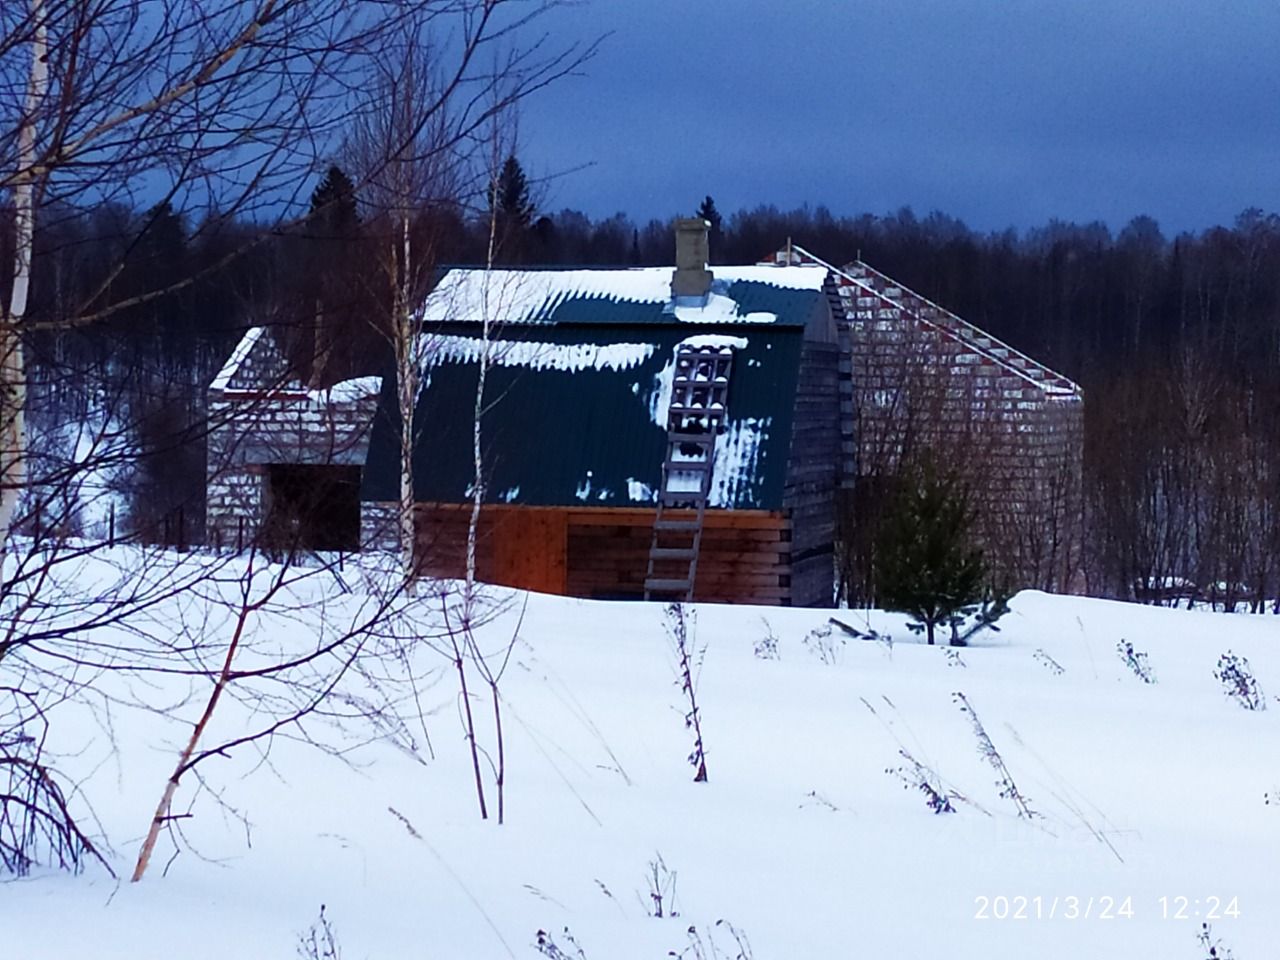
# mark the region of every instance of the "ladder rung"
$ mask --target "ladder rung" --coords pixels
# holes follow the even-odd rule
[[[697,520],[675,519],[660,519],[655,521],[654,525],[654,529],[658,530],[677,531],[687,531],[692,532],[698,530],[700,526]]]
[[[691,548],[671,548],[655,547],[651,549],[651,558],[655,560],[686,560],[693,559],[697,553]]]
[[[710,469],[713,465],[710,460],[673,460],[667,459],[666,466],[670,472],[704,472]]]
[[[675,503],[690,503],[695,505],[700,501],[705,501],[709,495],[707,491],[699,490],[688,491],[672,490],[662,490],[661,494],[663,503],[669,506]]]
[[[720,401],[712,401],[711,403],[700,405],[671,404],[668,409],[670,414],[684,416],[690,416],[707,417],[715,419],[722,419],[724,415],[724,404]]]
[[[690,444],[694,444],[712,446],[717,435],[713,432],[695,433],[672,432],[667,434],[669,445]]]
[[[659,579],[654,578],[645,580],[645,591],[670,592],[676,592],[687,593],[690,587],[690,582],[686,579]]]

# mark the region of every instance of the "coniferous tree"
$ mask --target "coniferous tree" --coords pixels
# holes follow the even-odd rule
[[[335,350],[337,343],[359,343],[360,317],[364,312],[358,303],[357,291],[362,287],[357,281],[358,265],[364,260],[359,254],[361,224],[354,185],[349,176],[337,165],[331,165],[311,196],[310,210],[299,240],[299,273],[296,306],[299,312],[297,329],[281,333],[290,344],[288,350],[298,371],[316,386],[349,373],[344,362],[350,354],[336,355]]]
[[[528,227],[533,219],[536,208],[532,198],[529,183],[521,165],[515,156],[511,155],[505,160],[496,183],[496,202],[499,212],[511,221],[522,227]]]
[[[313,235],[325,238],[346,238],[354,234],[360,222],[356,201],[354,185],[345,172],[338,165],[331,165],[311,196],[309,221]]]
[[[532,198],[529,183],[521,165],[515,156],[511,155],[506,159],[498,176],[495,188],[495,201],[500,215],[521,227],[528,227],[532,222],[536,208]]]
[[[139,220],[134,250],[125,271],[125,285],[130,291],[165,290],[176,287],[187,274],[187,231],[183,215],[166,199],[149,209]],[[177,290],[145,301],[119,319],[118,326],[134,338],[136,347],[145,345],[147,352],[158,350],[162,341],[172,347],[189,346],[191,332],[183,307],[184,296]]]
[[[708,239],[711,262],[716,263],[721,262],[720,253],[721,242],[723,235],[723,219],[716,206],[713,198],[707,194],[696,211],[696,215],[709,223]]]
[[[982,551],[971,546],[971,535],[976,517],[965,484],[953,473],[941,474],[928,462],[921,469],[909,471],[880,526],[875,560],[876,588],[883,609],[909,614],[923,627],[930,645],[934,644],[936,627],[982,599],[986,571]]]
[[[536,211],[527,177],[521,165],[514,155],[509,155],[502,165],[491,192],[491,204],[496,216],[500,247],[505,255],[502,259],[517,260],[522,258],[530,230],[533,224]]]

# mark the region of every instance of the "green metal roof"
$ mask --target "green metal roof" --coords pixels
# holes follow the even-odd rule
[[[625,300],[602,295],[587,294],[546,300],[534,311],[540,322],[559,325],[594,324],[627,325],[648,324],[670,324],[674,320],[669,301],[658,302]],[[766,322],[772,326],[804,326],[813,296],[811,291],[777,286],[757,281],[740,280],[727,283],[722,287],[724,296],[736,303],[741,315],[772,315],[774,319]],[[765,321],[750,321],[746,325],[762,325]]]
[[[625,331],[649,337],[582,337],[564,328],[538,331],[541,337],[519,341],[530,344],[647,346],[653,348],[648,358],[622,369],[594,368],[571,370],[498,363],[488,371],[482,432],[488,501],[536,505],[647,505],[660,487],[666,435],[662,387],[679,344],[689,329],[648,327]],[[718,507],[780,509],[790,443],[792,415],[802,338],[798,329],[752,331],[744,348],[735,351],[725,432],[719,436],[711,504]],[[421,501],[461,502],[468,498],[473,478],[471,423],[479,367],[474,359],[458,358],[431,366],[414,415],[419,434],[414,457],[416,498]],[[393,376],[387,376],[365,469],[362,499],[390,501],[398,499],[399,425]]]
[[[476,327],[477,283],[487,283],[485,306],[500,321],[492,335],[482,428],[487,501],[550,506],[646,505],[655,502],[665,453],[666,404],[677,345],[691,337],[728,336],[746,342],[735,349],[725,429],[717,441],[711,506],[742,509],[780,509],[790,446],[793,409],[804,329],[827,305],[812,269],[737,268],[738,278],[717,267],[718,281],[705,308],[672,307],[669,294],[670,271],[507,271],[514,281],[480,271],[454,271],[436,288],[450,299],[423,309],[431,340],[415,417],[414,481],[418,501],[464,502],[473,484],[472,425],[481,346]],[[387,371],[361,488],[364,501],[398,500],[400,427],[394,371]],[[790,282],[767,283],[755,274]]]

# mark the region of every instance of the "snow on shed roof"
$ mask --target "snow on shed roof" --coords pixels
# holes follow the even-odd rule
[[[423,304],[421,319],[427,323],[489,320],[507,323],[672,323],[804,325],[810,313],[812,295],[822,290],[824,276],[810,267],[716,266],[709,297],[672,299],[671,292],[672,267],[561,270],[455,269],[448,272]]]

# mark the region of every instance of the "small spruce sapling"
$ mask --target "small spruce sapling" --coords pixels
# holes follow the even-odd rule
[[[976,517],[966,488],[954,472],[942,475],[929,463],[905,479],[876,537],[875,579],[878,602],[887,610],[904,613],[913,618],[910,629],[925,634],[930,645],[934,644],[936,627],[951,621],[982,601],[987,573],[982,551],[970,545]]]
[[[1250,711],[1257,711],[1266,709],[1266,700],[1264,694],[1252,673],[1248,659],[1229,651],[1220,657],[1213,675],[1222,683],[1226,695]]]
[[[965,605],[947,620],[951,631],[950,642],[951,646],[968,646],[970,640],[985,630],[1000,632],[996,622],[1010,612],[1006,593],[988,590],[980,603]]]
[[[1126,640],[1122,640],[1117,643],[1116,649],[1119,656],[1134,674],[1146,684],[1156,684],[1155,673],[1149,662],[1147,653],[1138,651],[1134,647],[1132,643]]]

